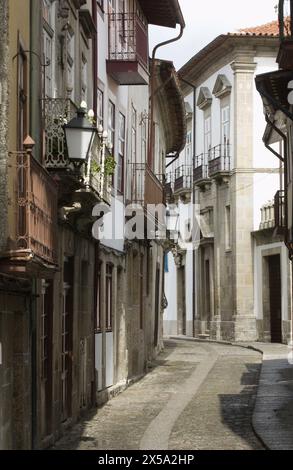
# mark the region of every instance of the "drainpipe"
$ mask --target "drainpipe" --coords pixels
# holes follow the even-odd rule
[[[93,20],[96,30],[92,40],[93,42],[93,104],[94,116],[96,119],[97,115],[97,99],[98,77],[98,43],[97,22],[98,24],[97,17],[97,2],[96,0],[92,0],[92,14]]]
[[[195,159],[196,153],[196,90],[197,90],[196,86],[192,84],[192,83],[180,76],[179,75],[179,79],[193,89],[193,159]],[[195,277],[196,257],[196,253],[194,249],[193,251],[192,267],[193,273],[192,298],[193,300],[193,337],[195,337],[195,310],[196,300],[195,281]],[[193,203],[195,203],[195,190],[193,186]]]
[[[176,37],[166,41],[161,42],[155,46],[152,53],[151,72],[151,79],[150,102],[150,109],[149,132],[149,141],[148,164],[152,170],[153,161],[154,133],[154,103],[155,81],[155,59],[157,50],[162,47],[170,44],[179,40],[182,36],[184,31],[185,25],[183,18],[180,24],[180,33]]]
[[[97,390],[95,362],[96,353],[95,336],[95,313],[97,310],[97,291],[98,287],[97,283],[98,275],[99,250],[99,246],[98,242],[94,242],[94,247],[95,253],[94,258],[95,262],[94,269],[94,289],[93,310],[92,314],[93,320],[93,330],[92,334],[93,348],[94,353],[93,356],[93,377],[91,395],[91,401],[92,406],[96,406],[96,390]],[[97,121],[97,99],[98,77],[98,19],[97,2],[96,0],[92,0],[92,11],[93,21],[95,25],[96,31],[93,38],[93,103],[94,117]]]
[[[41,56],[41,43],[40,39],[42,36],[42,3],[38,0],[30,0],[30,41],[29,50],[33,52],[30,53],[29,76],[29,124],[30,134],[36,143],[34,155],[41,163],[42,160],[42,126],[41,105],[42,91]],[[30,337],[31,359],[31,426],[32,426],[31,441],[32,449],[36,448],[38,444],[37,437],[38,422],[37,403],[38,394],[37,381],[37,308],[36,302],[37,292],[37,281],[35,277],[32,282],[32,295],[30,298],[28,307],[30,319]]]

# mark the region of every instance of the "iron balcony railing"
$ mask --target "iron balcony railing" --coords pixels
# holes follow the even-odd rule
[[[209,150],[208,154],[208,158],[209,176],[211,177],[219,173],[226,172],[230,172],[231,168],[231,144],[221,144],[214,147]]]
[[[148,164],[144,163],[137,163],[135,164],[129,164],[130,169],[129,173],[131,178],[130,190],[129,199],[132,203],[138,204],[145,208],[149,205],[154,204],[164,204],[164,175],[155,174],[151,169]]]
[[[194,158],[193,179],[193,181],[195,184],[201,181],[206,180],[209,178],[208,166],[205,162],[204,154],[202,153]]]
[[[276,194],[274,200],[274,224],[276,228],[282,230],[280,231],[284,231],[286,228],[285,207],[285,191],[283,190],[279,190]]]
[[[146,23],[135,13],[113,13],[109,15],[109,61],[128,61],[132,62],[137,61],[141,63],[146,70],[148,70],[148,28]]]
[[[174,192],[175,176],[174,172],[170,172],[166,174],[164,187],[165,197],[166,201],[170,201],[172,199]]]
[[[51,169],[67,169],[70,165],[68,158],[64,129],[64,124],[70,121],[76,114],[77,108],[73,102],[69,99],[55,98],[49,98],[42,100],[43,112],[44,144],[45,151],[44,158],[44,163],[46,168]]]
[[[22,252],[25,257],[36,256],[46,264],[57,265],[57,221],[58,215],[57,196],[58,188],[48,172],[43,167],[30,153],[24,152],[10,152],[9,180],[11,188],[13,188],[13,192],[10,196],[10,222],[11,256],[16,252]]]
[[[192,187],[192,167],[189,165],[181,165],[181,166],[175,169],[175,175],[174,192],[190,191]]]

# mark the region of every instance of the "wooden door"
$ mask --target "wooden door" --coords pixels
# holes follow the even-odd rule
[[[281,299],[281,274],[280,259],[280,255],[269,256],[269,278],[270,300],[270,313],[271,335],[271,342],[276,343],[282,343],[282,327],[281,308],[282,304]]]
[[[64,265],[63,301],[61,339],[62,343],[61,350],[61,371],[62,405],[62,422],[66,421],[71,415],[72,378],[72,361],[73,339],[73,277],[74,261],[72,257],[66,259]]]

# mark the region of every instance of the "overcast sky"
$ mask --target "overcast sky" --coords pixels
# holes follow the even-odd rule
[[[276,0],[179,0],[186,24],[184,35],[181,40],[158,50],[157,57],[162,59],[173,60],[177,69],[183,65],[198,51],[220,34],[236,31],[237,29],[260,25],[277,19],[277,14],[274,7],[279,2]],[[150,30],[151,48],[157,43],[174,36],[175,30],[164,28],[160,28],[152,26]]]

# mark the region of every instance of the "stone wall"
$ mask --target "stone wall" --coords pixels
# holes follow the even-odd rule
[[[7,140],[8,134],[8,4],[8,0],[1,1],[0,16],[0,35],[1,39],[0,44],[0,217],[1,221],[0,228],[0,251],[5,246],[7,234],[7,183],[6,185],[7,177],[7,160],[8,144]]]

